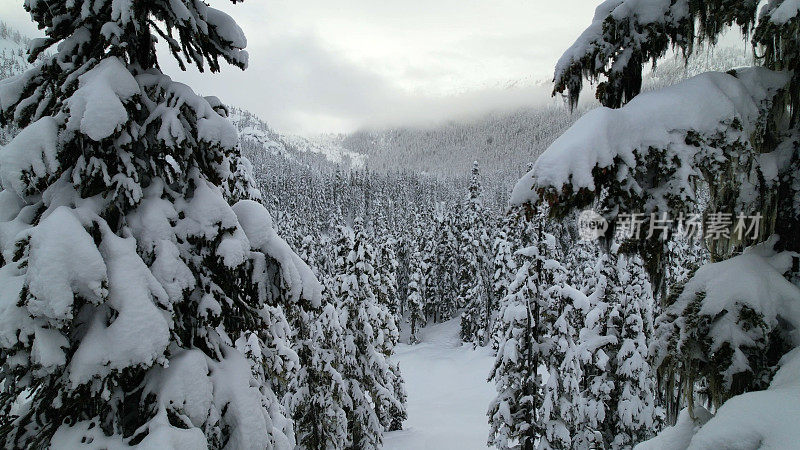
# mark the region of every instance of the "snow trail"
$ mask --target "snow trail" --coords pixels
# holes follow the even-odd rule
[[[422,329],[422,343],[415,345],[399,344],[395,349],[395,358],[400,364],[408,395],[408,417],[403,430],[387,433],[384,438],[385,448],[403,450],[432,449],[452,449],[456,450],[485,449],[489,429],[486,411],[489,403],[495,394],[494,387],[486,381],[494,360],[491,348],[480,348],[473,350],[471,345],[462,345],[459,338],[459,318]]]

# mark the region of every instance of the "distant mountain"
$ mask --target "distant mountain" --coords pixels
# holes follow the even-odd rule
[[[599,105],[590,99],[573,112],[556,99],[548,104],[508,111],[489,113],[482,117],[439,124],[428,127],[411,126],[380,129],[365,129],[349,134],[304,137],[281,133],[249,111],[231,107],[229,116],[239,131],[247,155],[255,159],[261,151],[317,168],[340,165],[350,168],[364,168],[381,171],[408,170],[437,175],[465,175],[470,171],[473,161],[477,161],[485,175],[513,183],[541,153],[585,112]],[[644,91],[671,85],[696,74],[710,70],[724,71],[736,67],[752,64],[753,56],[732,46],[710,49],[697,49],[687,62],[676,54],[665,59],[644,76]],[[29,39],[0,21],[0,79],[15,75],[28,67],[26,51]],[[509,89],[548,86],[550,82],[531,78],[502,82],[502,87]],[[0,129],[0,144],[6,143],[12,131]]]
[[[374,130],[361,130],[338,139],[342,147],[349,151],[368,155],[366,167],[376,170],[390,170],[399,168],[444,175],[468,173],[473,161],[478,161],[483,174],[513,181],[557,138],[585,112],[600,105],[594,100],[587,101],[573,112],[557,99],[549,104],[510,111],[493,113],[471,120],[454,122],[428,127],[402,127]],[[722,71],[753,64],[753,56],[739,48],[729,47],[697,48],[687,62],[679,55],[669,55],[643,77],[644,91],[668,86],[705,71]],[[501,85],[508,89],[545,86],[551,83],[529,78],[509,82]]]
[[[240,141],[245,145],[256,145],[262,147],[267,152],[273,155],[280,155],[287,159],[307,164],[325,162],[335,164],[341,164],[347,167],[360,168],[365,165],[366,155],[353,152],[342,147],[334,136],[324,136],[312,139],[294,135],[283,134],[273,129],[256,115],[248,111],[234,107],[230,109],[229,117],[239,131]]]
[[[547,106],[521,109],[510,112],[494,113],[469,121],[452,122],[428,128],[416,127],[404,127],[381,130],[364,130],[353,133],[341,139],[341,145],[349,151],[368,155],[366,166],[374,170],[391,170],[399,168],[446,176],[470,173],[473,161],[477,161],[483,174],[514,179],[524,171],[531,162],[582,114],[584,109],[571,113],[561,103]]]

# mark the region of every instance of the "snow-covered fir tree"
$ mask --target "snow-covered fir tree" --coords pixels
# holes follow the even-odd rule
[[[546,319],[551,303],[553,272],[559,265],[549,257],[553,250],[547,245],[555,242],[546,238],[541,215],[537,215],[535,221],[527,223],[525,233],[529,237],[532,245],[516,251],[519,268],[509,288],[509,293],[502,301],[495,338],[498,343],[497,356],[489,378],[495,385],[497,396],[490,402],[488,413],[490,425],[488,444],[504,449],[513,448],[532,449],[546,437],[549,415],[544,417],[544,392],[541,378],[538,371],[547,358],[550,334],[548,327],[553,324]]]
[[[464,254],[460,291],[461,293],[459,303],[465,306],[461,316],[461,336],[463,341],[472,342],[477,345],[487,345],[490,337],[492,316],[494,309],[491,274],[492,262],[490,258],[491,250],[490,231],[488,227],[481,190],[480,175],[477,162],[474,162],[472,172],[472,181],[469,188],[469,195],[464,207],[464,218],[462,222],[461,243]]]
[[[300,301],[319,307],[322,291],[311,271],[275,232],[269,215],[261,204],[249,174],[250,163],[240,157],[236,129],[226,117],[227,109],[214,97],[202,97],[160,71],[154,45],[159,35],[178,62],[217,72],[223,61],[243,69],[247,66],[246,38],[230,16],[201,2],[99,2],[26,3],[26,7],[46,36],[31,43],[29,61],[34,61],[55,43],[55,51],[23,74],[0,82],[0,118],[21,128],[19,133],[0,153],[0,199],[3,229],[13,224],[15,233],[0,233],[1,343],[2,384],[0,438],[8,448],[71,447],[87,441],[99,446],[140,445],[163,448],[176,440],[193,447],[290,448],[295,444],[292,425],[279,399],[296,373],[298,358],[291,345],[290,310]]]
[[[353,230],[340,226],[337,240],[336,259],[337,272],[331,283],[331,290],[341,314],[340,322],[345,330],[342,363],[342,374],[346,380],[347,390],[351,403],[345,407],[348,426],[349,448],[368,449],[381,447],[383,429],[394,429],[405,417],[404,397],[397,395],[404,392],[400,375],[389,359],[399,336],[393,316],[385,305],[379,304],[376,295],[375,252],[366,235],[362,220],[356,217]]]
[[[622,289],[621,308],[621,328],[619,332],[619,347],[616,353],[616,394],[618,398],[616,411],[611,412],[616,416],[615,423],[614,438],[610,445],[614,448],[628,448],[651,437],[658,424],[659,412],[656,404],[655,375],[649,364],[648,357],[649,334],[647,318],[653,302],[652,290],[642,263],[638,256],[621,258],[619,270]]]
[[[383,239],[379,239],[376,271],[377,279],[377,294],[379,304],[385,305],[395,318],[395,322],[399,323],[401,317],[400,312],[398,289],[397,275],[399,264],[395,251],[396,243],[396,239],[389,235],[385,235]]]
[[[633,214],[680,217],[705,210],[699,224],[711,262],[691,274],[671,264],[669,241],[661,234],[641,233],[623,251],[639,253],[660,299],[652,359],[659,372],[659,398],[667,400],[670,424],[679,419],[678,411],[688,406],[687,420],[695,420],[695,402],[702,399],[716,414],[696,432],[687,433],[693,447],[727,447],[748,435],[774,441],[778,428],[771,426],[794,413],[777,397],[765,404],[752,403],[757,399],[772,398],[769,391],[780,386],[797,393],[797,387],[780,381],[796,371],[795,343],[786,333],[800,324],[800,316],[790,304],[800,299],[800,291],[792,281],[798,265],[789,262],[800,248],[800,209],[798,205],[798,116],[798,47],[800,11],[790,0],[716,2],[619,0],[599,5],[591,25],[562,56],[555,70],[555,93],[566,93],[575,106],[585,78],[599,82],[595,93],[604,106],[584,115],[538,159],[534,168],[519,181],[512,195],[512,203],[545,202],[553,205],[556,219],[588,205],[600,206],[613,230]],[[723,72],[706,72],[666,88],[641,93],[644,66],[663,58],[670,49],[679,48],[685,57],[701,44],[716,45],[720,36],[732,27],[739,28],[754,50],[756,66]],[[675,286],[664,286],[662,280],[687,280]],[[674,232],[681,224],[672,220],[665,229]],[[760,419],[745,422],[736,418],[746,414]],[[720,220],[724,229],[727,213],[732,224],[720,234]],[[607,440],[616,436],[608,427],[602,432]],[[765,287],[756,293],[753,286]]]
[[[318,311],[304,311],[304,316],[297,333],[297,352],[300,364],[297,375],[290,384],[286,403],[293,419],[297,446],[301,448],[322,448],[339,449],[349,446],[348,427],[346,409],[352,402],[349,396],[347,383],[341,372],[341,362],[344,351],[344,331],[339,320],[339,314],[333,303],[327,303]]]
[[[424,309],[424,297],[423,299],[425,265],[420,251],[415,251],[412,255],[409,262],[409,281],[407,287],[407,311],[410,334],[409,341],[412,344],[419,342],[419,330],[425,325],[426,321]]]
[[[521,240],[515,239],[520,225],[516,220],[520,213],[510,212],[504,217],[502,225],[494,240],[491,254],[494,255],[492,283],[493,295],[495,299],[503,299],[508,293],[508,287],[515,276],[517,267],[513,255],[515,247],[520,249],[521,245]]]

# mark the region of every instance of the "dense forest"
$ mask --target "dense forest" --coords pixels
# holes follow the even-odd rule
[[[492,368],[475,383],[491,383],[494,397],[479,409],[489,427],[484,444],[501,449],[791,447],[796,431],[785,425],[796,416],[800,303],[800,210],[797,49],[800,9],[794,0],[769,0],[757,14],[756,3],[608,0],[555,67],[554,102],[455,122],[311,137],[284,135],[251,113],[198,93],[160,71],[156,35],[178,63],[217,72],[223,62],[242,69],[247,67],[246,38],[232,17],[199,1],[136,3],[99,0],[92,6],[27,2],[26,7],[47,37],[31,40],[0,24],[0,440],[7,448],[241,448],[378,449],[408,421],[410,390],[396,352],[426,345],[424,329],[457,321],[459,349],[491,352]],[[715,45],[733,25],[756,53]]]

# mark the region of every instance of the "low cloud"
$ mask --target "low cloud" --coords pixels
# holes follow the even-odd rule
[[[162,67],[175,78],[191,85],[197,91],[206,95],[217,95],[227,103],[245,108],[256,113],[278,130],[304,134],[351,131],[363,127],[376,127],[406,125],[423,125],[441,121],[467,118],[493,111],[512,109],[550,101],[549,86],[539,84],[522,88],[501,86],[471,90],[445,95],[409,91],[395,84],[385,76],[349,61],[342,55],[326,48],[319,37],[297,35],[274,41],[270,45],[258,46],[251,50],[250,67],[244,72],[231,68],[224,68],[221,74],[200,74],[192,68],[186,72],[181,72],[164,51]]]

